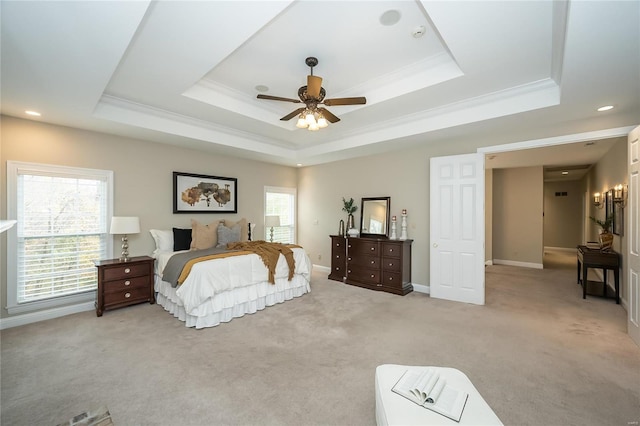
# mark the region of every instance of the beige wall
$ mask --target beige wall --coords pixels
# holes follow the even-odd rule
[[[207,223],[219,218],[237,219],[245,217],[251,222],[257,223],[256,234],[263,235],[264,186],[297,187],[297,169],[260,162],[203,153],[178,147],[46,124],[3,116],[1,130],[0,185],[2,189],[2,203],[1,217],[6,218],[6,160],[110,170],[114,171],[114,215],[140,217],[141,233],[129,236],[130,255],[145,255],[153,252],[154,244],[148,230],[153,228],[168,229],[175,227],[190,227],[191,218]],[[223,215],[209,214],[172,214],[172,171],[195,173],[237,178],[238,196],[238,214]],[[6,306],[6,256],[2,255],[0,262],[2,307]],[[1,235],[2,253],[6,253],[6,233]],[[114,258],[120,254],[120,245],[114,242]],[[1,311],[3,317],[7,315],[4,307]]]
[[[543,247],[543,167],[527,167],[508,169],[494,169],[493,174],[493,260],[499,260],[542,265]]]
[[[581,181],[571,181],[561,182],[548,182],[544,183],[544,238],[543,243],[545,247],[574,248],[581,243],[582,237],[581,221],[582,213],[582,203],[583,197]],[[566,196],[556,196],[556,193],[566,193]]]

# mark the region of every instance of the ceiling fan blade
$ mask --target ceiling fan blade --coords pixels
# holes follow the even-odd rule
[[[270,100],[283,101],[295,103],[301,103],[301,101],[297,99],[286,98],[282,97],[273,96],[261,94],[258,94],[257,97],[259,99],[265,99]]]
[[[318,111],[322,113],[325,118],[331,123],[335,123],[339,121],[340,121],[340,119],[332,113],[326,109],[324,108],[318,108]]]
[[[309,75],[307,77],[307,95],[313,98],[319,98],[320,92],[322,82],[322,78],[317,76]]]
[[[305,108],[300,108],[296,110],[285,116],[280,119],[282,121],[287,121],[297,116],[305,110]]]
[[[328,106],[345,105],[351,105],[366,104],[366,97],[350,97],[348,98],[340,98],[328,99],[324,100],[324,104]]]

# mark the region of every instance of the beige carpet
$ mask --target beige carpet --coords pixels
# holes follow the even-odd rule
[[[311,294],[204,331],[189,329],[158,306],[145,304],[108,312],[101,319],[89,312],[1,331],[1,425],[56,425],[92,407],[108,406],[115,425],[374,425],[374,367],[386,363],[450,366],[465,372],[505,425],[628,425],[640,421],[640,350],[626,334],[626,312],[611,300],[581,297],[580,287],[575,283],[575,255],[548,253],[549,269],[537,270],[505,266],[487,266],[487,306],[476,306],[438,300],[414,292],[404,297],[366,290],[327,280],[325,273],[314,272]]]

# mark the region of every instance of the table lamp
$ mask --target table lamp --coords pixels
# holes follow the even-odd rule
[[[138,217],[117,217],[113,216],[111,223],[110,234],[123,234],[122,241],[122,251],[120,261],[127,262],[129,259],[127,234],[135,234],[140,232],[139,219]]]
[[[279,227],[280,225],[280,216],[276,215],[268,215],[266,216],[265,217],[265,227],[270,228],[270,242],[273,242],[274,227]]]

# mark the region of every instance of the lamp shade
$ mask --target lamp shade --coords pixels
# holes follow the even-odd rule
[[[268,227],[279,227],[280,225],[280,216],[276,215],[269,215],[265,216],[265,226]]]
[[[113,216],[111,221],[110,234],[135,234],[140,232],[139,217],[117,217]]]

